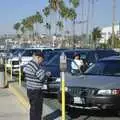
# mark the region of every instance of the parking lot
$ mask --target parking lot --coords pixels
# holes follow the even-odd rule
[[[65,91],[68,95],[69,96],[65,96],[67,101],[65,105],[70,105],[74,103],[78,101],[78,104],[83,104],[89,107],[89,103],[92,107],[92,105],[96,105],[98,107],[103,109],[100,110],[83,109],[77,108],[71,108],[68,112],[68,108],[66,108],[66,120],[118,120],[119,118],[117,112],[112,107],[112,110],[103,110],[108,107],[106,106],[112,105],[112,104],[119,107],[119,99],[120,92],[119,88],[120,84],[119,79],[118,80],[120,73],[119,65],[120,65],[118,53],[112,50],[99,50],[79,49],[73,50],[67,49],[69,50],[64,50],[66,56],[67,68],[65,81],[66,87]],[[60,86],[61,82],[60,81],[60,56],[63,51],[51,51],[47,54],[46,52],[46,60],[44,64],[47,70],[51,72],[52,76],[51,78],[46,80],[45,85],[47,86],[45,92],[51,93],[54,92],[58,94],[52,97],[50,93],[47,97],[45,96],[44,100],[44,104],[48,106],[52,112],[45,110],[45,113],[44,120],[59,120],[61,116],[61,104],[58,102],[61,98],[58,97],[61,89]],[[88,72],[84,72],[84,74],[80,73],[74,73],[74,75],[71,71],[71,66],[70,66],[73,60],[73,57],[74,53],[80,54],[82,60],[86,59],[89,64],[93,64],[91,68]],[[31,56],[23,57],[24,59],[19,59],[22,60],[16,59],[12,59],[15,57],[9,59],[11,63],[12,67],[12,70],[19,70],[19,67],[23,68],[22,63],[26,64],[28,64],[24,61],[26,57],[27,62],[29,62],[29,57],[32,59],[32,54],[31,52]],[[16,80],[16,74],[14,74],[14,83]],[[102,99],[99,100],[99,98],[103,98],[103,95],[106,100]],[[81,99],[85,101],[79,101],[80,98],[83,98]],[[79,98],[77,101],[75,101],[75,98]],[[108,98],[111,97],[110,99]],[[86,99],[89,98],[91,99]]]

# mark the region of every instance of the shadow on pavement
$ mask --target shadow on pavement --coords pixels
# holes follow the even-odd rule
[[[44,116],[43,120],[54,120],[59,117],[61,116],[61,112],[58,108],[57,110],[45,116]]]
[[[68,113],[67,111],[68,116],[69,116],[74,119],[75,118],[77,118],[81,116],[87,116],[83,119],[86,120],[90,117],[107,117],[105,118],[109,117],[113,118],[111,117],[118,117],[115,111],[107,110],[104,111],[100,110],[89,110],[81,109],[77,109],[71,108],[73,109],[69,109]]]

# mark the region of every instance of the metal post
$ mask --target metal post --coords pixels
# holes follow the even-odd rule
[[[90,44],[89,31],[89,23],[90,11],[90,0],[88,0],[88,4],[87,13],[87,20],[86,31],[88,42],[90,48]]]
[[[119,34],[118,35],[120,39],[120,20],[119,22]]]
[[[10,67],[11,71],[11,82],[12,80],[12,73],[13,75],[12,70],[12,63]]]
[[[115,38],[115,33],[114,29],[115,21],[115,11],[116,5],[115,7],[116,1],[117,0],[113,0],[112,6],[113,4],[112,9],[112,46],[110,47],[114,48],[115,46],[114,40]]]
[[[92,12],[91,15],[91,36],[92,46],[94,49],[93,37],[92,33],[94,28],[94,2],[96,1],[92,0],[91,11]]]
[[[67,68],[67,58],[64,53],[65,52],[63,52],[60,57],[60,63],[61,77],[61,84],[62,96],[61,100],[62,98],[62,116],[61,120],[65,120],[65,72]]]
[[[6,87],[8,82],[7,77],[7,67],[5,63],[5,85]]]
[[[75,50],[76,45],[75,34],[75,18],[73,21],[73,47]]]
[[[65,73],[63,72],[61,72],[61,77],[62,81],[61,79],[62,85],[62,120],[65,120]]]
[[[19,64],[19,87],[21,87],[21,72],[20,61]]]
[[[83,22],[84,20],[84,0],[82,0],[81,2],[82,6],[81,4],[82,10],[81,9],[82,12],[81,17]],[[81,27],[82,28],[81,33],[83,36],[84,32],[84,22]]]

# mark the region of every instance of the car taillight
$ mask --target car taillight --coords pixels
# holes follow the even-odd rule
[[[120,89],[114,89],[116,90],[112,90],[112,94],[115,95],[120,95]]]

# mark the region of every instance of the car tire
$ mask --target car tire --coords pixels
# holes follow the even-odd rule
[[[66,114],[70,117],[74,119],[80,117],[80,113],[78,109],[70,107],[71,106],[66,106]]]

